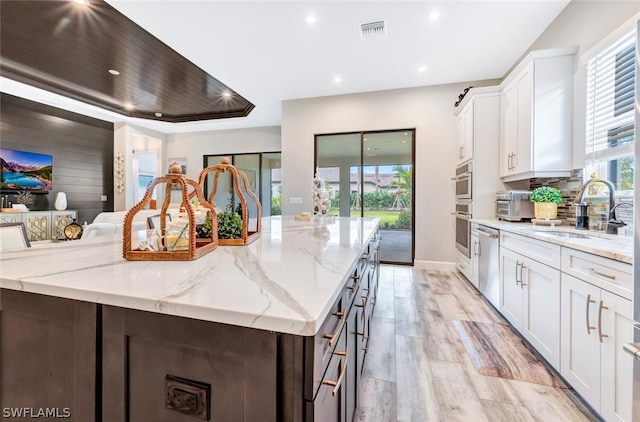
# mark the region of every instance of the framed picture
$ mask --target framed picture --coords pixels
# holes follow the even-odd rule
[[[187,159],[185,158],[170,158],[166,161],[168,161],[167,168],[167,173],[171,172],[170,171],[171,166],[178,164],[181,168],[181,174],[186,175],[187,167]],[[180,190],[180,186],[176,184],[172,185],[172,190]]]

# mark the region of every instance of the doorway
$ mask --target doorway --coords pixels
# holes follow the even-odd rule
[[[331,203],[330,214],[339,216],[366,217],[380,217],[381,242],[380,257],[382,263],[413,265],[415,240],[414,239],[414,151],[415,129],[345,133],[339,134],[315,135],[315,161],[318,173],[328,191]]]
[[[281,152],[266,152],[264,153],[253,153],[210,155],[204,155],[204,168],[220,164],[223,158],[229,158],[232,164],[247,175],[252,192],[260,199],[262,216],[280,215],[281,211]],[[214,201],[220,210],[235,209],[239,203],[233,192],[229,175],[221,175],[218,181],[218,189]],[[204,192],[206,198],[212,190],[213,178],[208,178],[205,184]],[[257,215],[257,210],[252,208],[254,204],[250,203],[248,212],[250,216]]]

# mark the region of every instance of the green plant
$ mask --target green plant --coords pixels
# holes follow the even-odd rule
[[[402,211],[398,216],[397,224],[398,228],[407,229],[411,228],[411,212],[409,211]]]
[[[532,193],[530,199],[531,202],[541,202],[554,203],[561,204],[563,198],[560,190],[552,187],[546,186],[542,186],[535,189]]]
[[[240,217],[236,212],[230,211],[225,211],[217,215],[218,223],[218,239],[240,239],[242,236],[242,221]]]

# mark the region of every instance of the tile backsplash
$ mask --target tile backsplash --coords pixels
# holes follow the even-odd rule
[[[558,218],[563,220],[563,224],[575,226],[576,218],[576,209],[573,204],[583,183],[583,173],[582,169],[572,170],[570,177],[546,178],[534,178],[529,180],[530,191],[540,186],[549,186],[559,189],[563,195],[563,202],[558,205]],[[605,230],[606,226],[608,205],[608,198],[599,198],[586,198],[585,202],[589,204],[589,225],[591,230]],[[633,210],[632,206],[622,205],[616,208],[616,216],[628,225],[618,230],[619,234],[628,235],[632,235],[633,231]],[[623,197],[617,199],[617,203],[628,203],[633,204],[633,197]]]

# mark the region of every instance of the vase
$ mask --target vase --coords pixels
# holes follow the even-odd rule
[[[56,197],[54,205],[55,209],[59,211],[65,210],[67,207],[67,201],[66,194],[63,192],[58,192],[56,196]]]
[[[557,215],[557,208],[558,204],[550,202],[534,202],[534,212],[536,219],[543,219],[547,220],[556,219]]]

